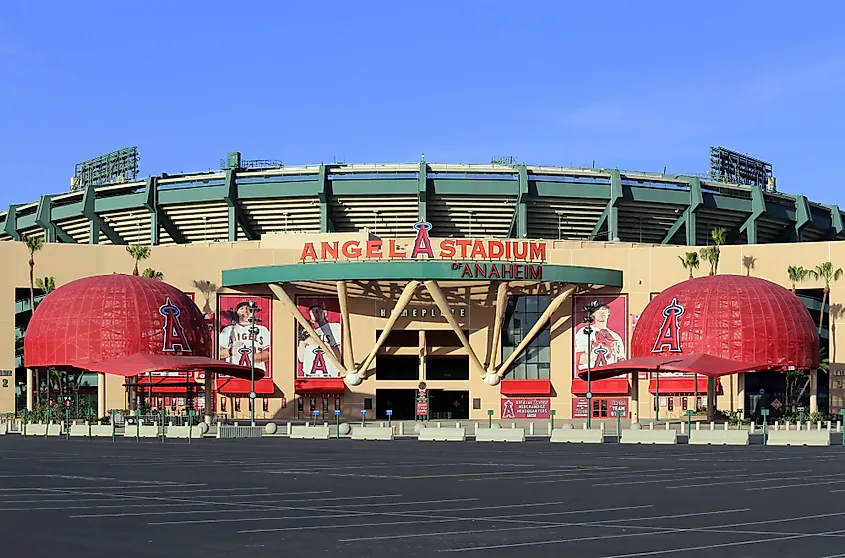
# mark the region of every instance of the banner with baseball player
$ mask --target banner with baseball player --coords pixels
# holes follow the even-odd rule
[[[272,320],[272,298],[268,296],[246,295],[218,295],[219,327],[218,337],[219,359],[246,367],[252,366],[253,346],[255,354],[255,368],[264,372],[266,378],[272,378],[271,358]],[[255,328],[254,346],[250,330],[250,301],[255,303]]]
[[[342,362],[342,321],[341,317],[339,299],[335,297],[320,297],[298,296],[296,300],[297,307],[300,312],[309,322],[326,347],[332,350],[338,361]],[[323,349],[311,337],[305,329],[297,324],[296,349],[296,378],[335,378],[341,376],[341,372],[324,353]]]
[[[627,295],[604,295],[598,296],[580,295],[574,297],[574,316],[575,330],[573,335],[574,355],[573,377],[587,369],[588,357],[590,368],[613,364],[627,359],[628,337],[628,320]],[[584,331],[586,325],[584,308],[594,301],[599,304],[593,315],[592,332],[589,338]]]

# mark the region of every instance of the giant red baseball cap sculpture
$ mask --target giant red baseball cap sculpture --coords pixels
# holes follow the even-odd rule
[[[591,379],[600,379],[638,371],[690,372],[715,377],[750,371],[771,371],[813,369],[819,366],[819,336],[810,314],[800,300],[786,288],[763,279],[738,275],[715,275],[688,280],[670,287],[659,294],[647,305],[636,324],[632,337],[630,359],[591,370]],[[580,372],[579,377],[586,378],[586,372]]]

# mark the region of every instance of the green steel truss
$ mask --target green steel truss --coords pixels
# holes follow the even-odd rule
[[[712,228],[727,228],[729,243],[801,242],[843,238],[843,216],[838,206],[810,202],[805,196],[768,192],[758,188],[717,183],[693,176],[640,173],[608,169],[589,169],[527,166],[414,163],[378,165],[320,165],[259,171],[243,170],[146,178],[143,182],[92,188],[79,192],[41,196],[36,203],[10,206],[0,217],[0,240],[17,240],[29,234],[43,234],[46,242],[98,243],[102,235],[114,244],[127,244],[127,235],[143,243],[256,240],[266,233],[369,231],[377,235],[410,234],[417,219],[435,223],[434,236],[480,236],[577,240],[600,240],[691,245],[708,244]],[[123,220],[138,219],[141,214],[150,227],[139,237]]]

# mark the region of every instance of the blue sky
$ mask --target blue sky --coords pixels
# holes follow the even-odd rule
[[[494,155],[512,155],[529,164],[577,165],[674,172],[707,172],[709,145],[722,145],[772,162],[780,190],[845,207],[845,192],[840,188],[845,94],[845,34],[841,30],[845,2],[620,1],[616,2],[327,2],[239,2],[139,0],[5,1],[0,2],[0,207],[67,190],[75,163],[124,146],[139,146],[142,175],[216,168],[227,151],[240,150],[246,159],[275,158],[287,163],[419,161],[488,162]]]

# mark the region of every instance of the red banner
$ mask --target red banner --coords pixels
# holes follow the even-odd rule
[[[343,357],[342,338],[342,322],[338,297],[311,297],[299,296],[296,301],[297,307],[304,318],[308,320],[322,343],[333,352],[337,360],[342,362]],[[310,336],[303,327],[297,324],[296,333],[296,378],[337,378],[341,377],[341,372],[331,359],[327,358],[320,344]]]
[[[242,295],[218,295],[219,323],[218,343],[219,347],[219,358],[228,362],[248,367],[252,364],[253,339],[250,330],[250,301],[255,301],[255,324],[256,330],[254,342],[255,356],[255,368],[263,371],[266,378],[272,378],[271,352],[272,326],[272,299],[268,296]]]
[[[519,419],[538,418],[545,419],[550,418],[550,398],[503,398],[501,405],[501,419]]]
[[[416,416],[428,416],[429,412],[429,406],[427,400],[416,400]]]

